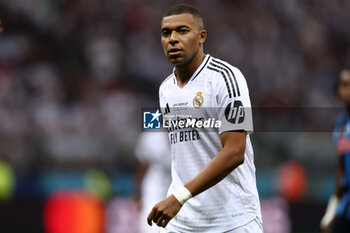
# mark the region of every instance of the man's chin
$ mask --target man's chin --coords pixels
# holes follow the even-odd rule
[[[185,62],[185,60],[181,57],[168,57],[169,61],[174,65],[183,65]]]

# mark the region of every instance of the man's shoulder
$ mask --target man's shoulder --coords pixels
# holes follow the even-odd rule
[[[173,84],[174,80],[174,73],[171,73],[170,75],[166,77],[160,85],[160,89],[161,88],[164,86],[166,86],[170,84]]]
[[[343,130],[346,125],[348,121],[349,116],[348,115],[346,111],[342,111],[338,116],[335,123],[334,127],[334,131],[336,131]]]
[[[208,65],[207,66],[208,69],[215,72],[220,73],[222,72],[232,74],[230,75],[235,75],[239,73],[240,71],[238,68],[231,64],[230,63],[218,58],[212,57],[211,58]]]
[[[223,60],[216,58],[212,58],[207,66],[208,74],[207,76],[212,80],[212,82],[217,84],[216,87],[219,90],[223,90],[227,91],[229,98],[242,96],[242,89],[246,89],[247,84],[245,78],[241,72],[238,68]]]

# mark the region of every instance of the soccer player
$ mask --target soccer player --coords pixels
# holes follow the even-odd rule
[[[200,129],[196,127],[183,127],[179,124],[168,128],[171,147],[172,171],[172,182],[168,191],[168,197],[156,204],[149,214],[147,219],[149,224],[154,223],[162,227],[161,232],[231,232],[235,233],[246,232],[258,233],[263,231],[259,199],[256,185],[255,170],[252,146],[248,135],[253,131],[248,88],[244,77],[238,69],[223,61],[204,53],[203,46],[207,36],[200,13],[190,6],[181,4],[171,7],[164,15],[161,22],[161,43],[166,56],[174,66],[174,72],[161,84],[159,92],[160,98],[160,104],[164,118],[181,115],[183,110],[188,108],[192,109],[193,114],[203,114],[193,119],[201,120],[214,118],[221,121],[221,125],[216,129]]]
[[[344,102],[346,109],[338,118],[335,128],[333,139],[338,157],[338,162],[336,180],[336,193],[331,197],[325,214],[321,221],[321,227],[324,233],[328,232],[337,233],[346,233],[350,232],[350,116],[349,118],[350,110],[350,69],[345,69],[340,74],[337,81],[337,92],[339,96]]]
[[[169,141],[166,132],[145,132],[140,134],[136,147],[135,152],[139,164],[138,168],[136,184],[135,200],[140,206],[140,233],[159,233],[159,227],[155,225],[151,226],[147,225],[145,220],[147,217],[149,212],[158,201],[166,197],[167,190],[171,181],[170,170],[170,154]]]

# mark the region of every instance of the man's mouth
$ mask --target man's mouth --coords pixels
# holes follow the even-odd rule
[[[173,48],[173,49],[168,50],[168,54],[171,56],[175,56],[180,54],[182,50],[180,49]]]

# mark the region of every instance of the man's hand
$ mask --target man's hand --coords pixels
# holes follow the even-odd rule
[[[323,233],[327,233],[331,232],[331,229],[334,218],[335,217],[338,204],[339,200],[337,196],[336,195],[332,195],[328,202],[328,204],[324,215],[321,220],[320,224],[322,232]]]
[[[326,226],[321,228],[322,233],[330,233],[331,231],[331,229],[333,221]]]
[[[149,225],[151,226],[153,222],[157,224],[159,226],[164,228],[173,217],[178,213],[182,206],[180,202],[173,196],[175,195],[170,195],[170,196],[161,201],[155,205],[149,214],[147,220]]]

